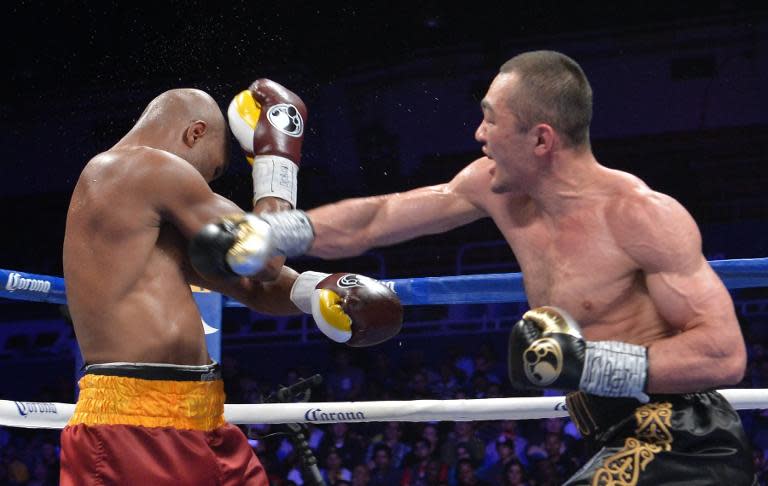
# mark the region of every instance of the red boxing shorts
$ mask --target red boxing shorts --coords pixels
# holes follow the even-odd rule
[[[225,399],[219,365],[191,366],[117,363],[87,366],[85,376],[79,381],[80,393],[74,414],[61,434],[61,486],[86,484],[138,486],[185,485],[242,485],[269,486],[266,473],[240,429],[225,422],[223,415]]]

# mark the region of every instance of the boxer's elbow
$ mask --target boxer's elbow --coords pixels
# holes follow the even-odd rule
[[[743,380],[746,371],[747,361],[747,355],[743,343],[739,343],[733,350],[729,352],[727,356],[719,361],[719,368],[722,375],[721,382],[726,385],[735,385],[739,383]]]
[[[743,379],[746,369],[746,363],[747,359],[745,346],[742,340],[730,339],[722,339],[720,342],[714,341],[704,355],[707,356],[706,365],[702,370],[710,379],[712,386],[734,385],[738,383]]]

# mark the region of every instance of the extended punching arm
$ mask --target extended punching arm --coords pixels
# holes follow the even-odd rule
[[[288,257],[301,255],[306,252],[312,242],[314,235],[311,224],[304,211],[292,210],[276,213],[266,213],[259,216],[245,214],[223,217],[216,221],[208,224],[190,240],[189,249],[190,260],[195,269],[202,275],[227,276],[252,276],[262,270],[269,259],[275,256],[282,255]]]

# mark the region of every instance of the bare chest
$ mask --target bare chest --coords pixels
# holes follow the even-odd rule
[[[612,315],[631,305],[642,291],[637,267],[616,244],[606,225],[597,218],[585,218],[558,222],[557,226],[546,224],[542,221],[534,221],[522,226],[508,224],[501,228],[521,267],[527,296],[531,306],[552,305],[563,308],[585,325],[594,322],[610,320]]]

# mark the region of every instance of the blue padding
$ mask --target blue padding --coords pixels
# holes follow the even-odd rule
[[[33,274],[11,270],[0,269],[0,282],[2,286],[0,289],[0,297],[16,300],[36,301],[62,304],[66,303],[66,297],[64,279],[57,277]]]
[[[518,273],[510,274],[491,274],[417,278],[392,280],[394,290],[399,297],[403,305],[463,304],[478,304],[516,302],[523,302],[527,300],[523,289],[522,274]]]
[[[756,259],[747,259],[715,260],[710,262],[711,266],[718,274],[728,289],[735,289],[759,287],[768,287],[768,258],[758,258]]]
[[[480,304],[514,302],[522,302],[526,301],[520,272],[508,274],[489,274],[388,280],[384,282],[392,286],[404,305],[468,304],[473,303]],[[65,303],[64,279],[0,269],[0,280],[3,286],[0,290],[0,297],[19,300],[26,300],[57,303]],[[757,287],[768,287],[768,257],[755,259],[719,260],[709,262],[729,289],[735,289]],[[244,307],[240,303],[228,298],[224,300],[224,307]]]

